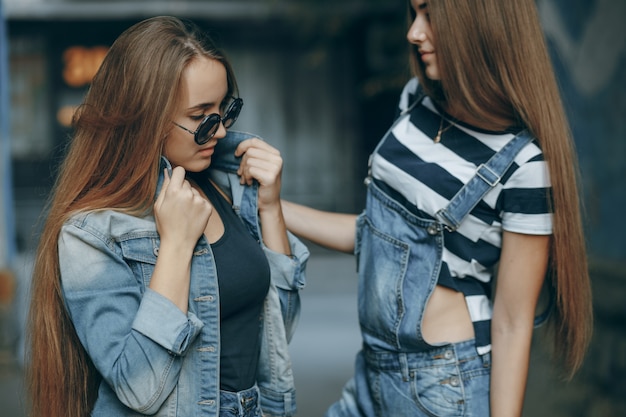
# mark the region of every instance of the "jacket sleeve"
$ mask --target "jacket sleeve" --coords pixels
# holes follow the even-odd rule
[[[295,330],[300,314],[300,308],[299,291],[304,288],[306,280],[305,275],[306,266],[309,256],[309,252],[306,246],[297,238],[289,232],[287,232],[290,244],[292,256],[289,256],[275,252],[264,246],[263,248],[269,263],[270,267],[273,285],[277,287],[282,315],[286,333],[287,341],[290,342]]]
[[[103,378],[124,405],[143,414],[154,414],[176,386],[186,350],[199,333],[203,324],[197,317],[190,313],[186,315],[166,298],[147,288],[135,275],[115,244],[97,231],[66,223],[61,232],[58,243],[62,289],[67,309],[79,338],[91,359]]]
[[[294,416],[296,412],[296,401],[293,374],[288,345],[294,333],[300,314],[300,301],[299,290],[303,288],[305,283],[305,267],[309,256],[309,252],[305,245],[288,232],[292,255],[289,256],[275,252],[265,247],[264,248],[270,266],[272,283],[265,301],[260,360],[257,382],[261,393],[261,402],[264,413],[266,417],[283,416]]]

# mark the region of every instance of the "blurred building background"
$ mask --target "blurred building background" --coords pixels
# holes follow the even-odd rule
[[[79,104],[106,49],[125,28],[147,17],[164,14],[191,18],[210,32],[232,60],[245,106],[236,128],[257,134],[281,150],[284,158],[283,197],[324,209],[351,212],[361,211],[365,189],[362,185],[368,155],[392,121],[399,92],[409,76],[405,38],[406,0],[169,0],[2,0],[0,43],[1,114],[0,123],[0,389],[13,392],[11,399],[21,395],[20,387],[1,378],[19,374],[20,344],[26,306],[30,260],[36,243],[44,205],[69,136],[72,110]],[[526,416],[626,416],[626,224],[621,210],[626,204],[626,67],[626,0],[537,0],[555,63],[580,157],[596,319],[594,340],[585,367],[571,383],[564,385],[552,371],[544,337],[539,330],[535,339]],[[303,325],[318,332],[309,337],[296,334],[294,357],[305,363],[312,342],[350,334],[358,329],[342,330],[318,321],[332,316],[323,313],[353,302],[356,288],[353,278],[352,259],[315,249],[312,275],[321,277],[312,284],[311,308],[303,310]],[[302,417],[318,415],[335,397],[351,369],[352,351],[346,355],[347,363],[337,364],[341,349],[327,349],[314,367],[303,366],[296,378],[313,391],[299,390]],[[333,389],[332,398],[316,398],[316,391]],[[338,368],[348,373],[337,377]],[[342,281],[338,296],[336,280]]]

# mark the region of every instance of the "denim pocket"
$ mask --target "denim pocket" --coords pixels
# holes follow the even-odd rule
[[[133,272],[134,276],[138,279],[144,288],[149,285],[156,263],[160,242],[157,236],[151,237],[146,236],[120,241],[122,256]]]
[[[402,297],[402,285],[406,273],[409,251],[409,245],[389,235],[374,227],[367,217],[360,218],[358,258],[359,282],[359,290],[358,305],[360,322],[363,329],[395,346],[399,343],[395,334],[404,313]]]
[[[428,416],[440,417],[464,415],[464,409],[465,403],[463,382],[456,364],[449,364],[451,365],[437,366],[426,368],[422,368],[412,374],[412,378],[411,383],[414,396],[417,406]]]
[[[491,365],[490,360],[490,353],[482,356],[463,356],[458,362],[419,368],[411,373],[411,385],[418,408],[426,415],[436,417],[443,417],[464,415],[465,416],[486,417],[490,416],[489,398]]]
[[[408,378],[403,378],[401,371],[384,371],[370,369],[368,379],[372,394],[375,400],[376,415],[400,417],[414,417],[418,416],[439,417],[448,417],[464,415],[464,405],[463,388],[454,381],[460,381],[458,373],[451,372],[457,368],[452,364],[448,370],[444,367],[422,368],[418,370],[409,372]]]

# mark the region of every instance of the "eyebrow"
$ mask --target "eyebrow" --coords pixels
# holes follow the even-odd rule
[[[214,102],[209,102],[207,103],[201,103],[191,107],[186,110],[190,113],[200,110],[203,111],[208,108],[216,106]]]
[[[191,107],[186,110],[188,113],[192,113],[196,111],[204,111],[209,108],[214,107],[221,107],[223,102],[231,95],[227,94],[217,102],[213,102],[215,101],[210,102],[200,103]]]

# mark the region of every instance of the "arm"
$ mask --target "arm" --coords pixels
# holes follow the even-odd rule
[[[349,215],[319,211],[295,204],[280,200],[282,161],[279,151],[260,139],[247,139],[240,143],[235,152],[235,157],[243,156],[238,172],[242,184],[251,184],[253,180],[259,181],[259,211],[260,219],[263,230],[263,239],[266,246],[276,252],[290,254],[289,243],[286,232],[287,228],[295,234],[308,239],[316,243],[329,248],[345,252],[352,252],[354,248],[356,221],[356,215]]]
[[[77,334],[86,351],[101,375],[123,404],[142,414],[155,414],[177,385],[185,354],[201,330],[203,324],[193,313],[184,314],[179,307],[164,296],[148,288],[142,288],[140,269],[147,272],[157,263],[157,255],[151,251],[156,235],[132,237],[119,244],[113,245],[105,229],[80,221],[64,225],[59,238],[59,259],[64,301]]]
[[[171,179],[166,173],[163,188],[155,204],[155,216],[161,239],[158,257],[153,248],[155,234],[130,236],[115,245],[109,235],[110,223],[69,222],[63,228],[58,241],[59,263],[64,300],[78,337],[99,372],[123,404],[143,414],[155,414],[177,384],[185,353],[204,325],[195,315],[188,313],[189,272],[193,247],[205,227],[211,208],[184,180],[184,169],[175,167]],[[151,273],[150,288],[144,289],[140,283],[141,273]]]
[[[291,255],[291,251],[280,201],[281,176],[282,172],[282,158],[279,151],[260,139],[255,138],[243,141],[238,146],[235,152],[235,156],[242,157],[238,173],[241,183],[250,185],[255,179],[259,184],[259,193],[258,200],[259,216],[262,229],[263,241],[268,248],[279,253]]]
[[[546,271],[549,255],[550,235],[525,235],[504,231],[502,249],[495,298],[492,322],[491,415],[495,417],[521,416],[527,378],[535,309]]]
[[[335,250],[348,253],[353,253],[355,244],[356,222],[357,215],[351,214],[335,213],[318,210],[283,200],[282,203],[283,211],[287,226],[290,231],[319,245]]]
[[[212,210],[210,203],[193,188],[185,178],[185,172],[183,168],[175,167],[170,178],[166,170],[163,186],[154,206],[156,224],[161,240],[156,266],[150,282],[150,288],[169,299],[186,314],[188,306],[191,261],[194,248],[199,238],[203,234]]]

